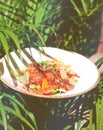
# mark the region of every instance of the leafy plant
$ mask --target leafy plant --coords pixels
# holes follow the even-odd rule
[[[4,128],[4,130],[14,130],[16,129],[15,126],[18,125],[20,126],[17,126],[18,128],[23,130],[23,129],[27,128],[32,130],[36,130],[38,129],[37,126],[35,118],[33,114],[26,109],[25,104],[25,103],[22,98],[19,94],[15,94],[14,92],[14,94],[10,93],[10,94],[6,92],[2,92],[0,95],[0,129],[2,125],[2,128]]]
[[[81,53],[85,55],[90,55],[94,52],[96,47],[98,43],[100,34],[99,35],[100,29],[99,31],[100,23],[100,19],[101,9],[103,5],[103,1],[101,0],[87,0],[89,1],[83,0],[78,0],[80,1],[73,0],[71,0],[67,2],[64,2],[63,7],[64,10],[62,11],[61,20],[60,28],[58,30],[58,35],[60,35],[53,45],[59,47],[59,48],[63,48],[67,50],[72,50]],[[85,53],[88,51],[86,50],[91,50],[88,52],[90,52],[89,54]]]
[[[8,56],[9,51],[16,49],[20,49],[20,45],[21,47],[36,46],[44,46],[49,36],[53,34],[56,35],[55,31],[58,27],[56,23],[57,18],[60,17],[61,4],[62,0],[60,1],[56,0],[58,1],[53,0],[51,1],[43,0],[41,1],[37,0],[33,0],[27,1],[29,0],[21,1],[23,0],[16,1],[18,0],[13,1],[11,0],[7,2],[6,0],[1,0],[3,1],[0,1],[0,41],[0,49],[3,53],[4,55],[4,50]]]
[[[69,129],[71,130],[71,128],[75,128],[73,129],[76,130],[102,130],[103,128],[103,116],[102,118],[103,112],[103,108],[102,110],[103,106],[103,76],[101,75],[99,84],[98,85],[96,90],[94,90],[94,97],[95,99],[93,100],[91,109],[88,109],[87,117],[84,118],[88,121],[88,123],[84,121],[81,117],[81,120],[80,117],[78,121],[74,123],[74,127],[73,126],[69,124],[66,126],[65,127],[63,130],[69,130]],[[93,93],[89,93],[89,97],[91,94]]]
[[[94,109],[91,109],[89,113],[89,124],[87,128],[90,129],[91,130],[102,130],[103,128],[103,116],[102,118],[103,112],[103,108],[102,110],[103,106],[103,97],[100,98],[99,99],[98,97],[97,102],[93,103],[95,104]],[[85,130],[86,128],[82,128],[81,130]]]

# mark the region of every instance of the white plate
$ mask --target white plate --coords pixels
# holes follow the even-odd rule
[[[99,81],[100,75],[96,66],[87,58],[75,52],[66,51],[61,49],[50,47],[44,47],[45,52],[52,56],[53,57],[57,58],[61,58],[64,62],[65,64],[69,64],[72,65],[72,69],[81,77],[78,80],[77,84],[75,86],[72,90],[65,93],[52,95],[48,96],[49,95],[37,95],[33,93],[26,90],[22,87],[23,85],[12,77],[10,71],[12,70],[19,69],[21,70],[25,68],[27,64],[32,62],[31,59],[31,58],[35,58],[38,61],[49,59],[47,57],[43,55],[39,52],[33,48],[31,48],[31,51],[30,53],[30,49],[28,48],[25,49],[21,51],[22,59],[19,56],[19,52],[11,52],[10,55],[11,56],[9,61],[7,61],[7,57],[6,56],[1,59],[0,61],[2,62],[3,66],[0,70],[1,72],[0,80],[2,81],[11,88],[17,91],[25,94],[34,96],[38,97],[51,98],[65,98],[72,97],[76,96],[81,95],[88,92],[94,88],[97,84]],[[3,71],[2,73],[4,67],[4,74]],[[32,51],[32,57],[31,54]]]

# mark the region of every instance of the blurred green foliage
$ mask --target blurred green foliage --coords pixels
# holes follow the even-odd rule
[[[94,53],[97,47],[99,41],[100,31],[100,21],[101,9],[103,5],[103,1],[101,0],[87,0],[89,1],[83,0],[78,0],[80,1],[73,0],[69,0],[71,1],[64,1],[62,7],[63,5],[62,11],[62,15],[60,18],[60,27],[57,32],[59,36],[58,37],[57,39],[54,38],[55,40],[53,44],[52,44],[51,40],[52,42],[53,37],[50,38],[48,42],[48,45],[50,45],[50,43],[54,46],[68,50],[72,50],[80,53],[84,55],[90,56],[93,52]],[[87,53],[87,49],[89,53],[88,55]]]
[[[0,1],[0,53],[1,51],[0,56],[3,56],[6,52],[7,56],[10,50],[11,51],[15,49],[20,49],[20,47],[37,46],[45,46],[45,43],[50,36],[51,35],[56,35],[55,31],[53,31],[58,29],[57,21],[61,14],[61,6],[62,0],[61,1],[57,0],[58,1],[52,0],[51,1],[45,0],[23,0],[25,1],[19,0],[20,1],[16,0],[12,1],[13,0],[6,1],[8,0],[4,0]]]
[[[11,90],[11,91],[6,88],[8,87],[4,85],[6,84],[2,84],[1,80],[0,83],[0,130],[13,130],[20,129],[18,130],[23,129],[21,130],[28,128],[26,129],[34,130],[38,130],[37,123],[36,125],[36,120],[34,116],[31,112],[27,110],[25,106],[26,106],[26,104],[24,100],[20,94],[16,93],[13,93],[15,92]]]

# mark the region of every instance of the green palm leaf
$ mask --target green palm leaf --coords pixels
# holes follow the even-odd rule
[[[11,31],[7,30],[3,30],[4,33],[7,34],[8,34],[15,44],[18,50],[20,50],[20,42],[16,34]]]
[[[77,12],[79,16],[82,16],[82,13],[79,8],[74,1],[75,0],[71,0],[71,2]]]
[[[4,49],[5,52],[8,58],[9,55],[9,46],[5,35],[1,32],[0,33],[0,40]]]
[[[19,118],[19,119],[25,123],[33,130],[34,130],[33,126],[24,118],[26,117],[24,117],[19,114],[15,112],[16,111],[11,108],[7,106],[5,106],[5,110]]]
[[[7,130],[7,124],[6,113],[4,109],[4,106],[1,99],[0,102],[0,111],[2,119],[3,124],[4,126],[4,130]]]
[[[13,107],[13,109],[7,106],[5,106],[5,110],[9,112],[15,116],[16,117],[17,117],[30,127],[32,130],[37,130],[38,129],[37,126],[35,118],[33,114],[27,110],[21,102],[11,95],[9,95],[5,93],[4,92],[2,96],[9,99],[11,103],[11,104]],[[23,110],[23,112],[24,112],[26,116],[28,116],[30,120],[28,120],[22,115],[21,110]],[[32,124],[34,125],[31,125],[30,121],[32,121]]]
[[[45,5],[46,7],[47,3],[42,3],[44,4],[40,4],[40,7],[39,5],[37,12],[36,10],[35,20],[35,24],[36,26],[40,24],[43,18],[45,11]]]
[[[87,4],[85,0],[81,0],[81,2],[83,9],[85,13],[86,15],[88,11],[87,7]]]
[[[11,125],[8,124],[8,128],[6,130],[15,130],[15,128],[13,128]],[[0,120],[0,125],[4,126],[4,124],[3,121]],[[5,130],[5,129],[4,130]]]
[[[35,25],[31,24],[27,24],[29,23],[23,25],[28,27],[36,33],[41,41],[42,45],[40,46],[45,46],[45,43],[41,35],[38,30],[37,30]]]

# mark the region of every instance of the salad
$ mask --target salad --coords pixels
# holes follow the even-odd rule
[[[65,65],[62,60],[58,59],[54,59],[52,60],[48,60],[40,62],[39,63],[39,64],[32,63],[28,65],[28,67],[20,73],[18,74],[20,75],[16,75],[17,80],[19,80],[25,86],[24,88],[31,92],[36,93],[34,94],[45,95],[51,95],[59,93],[64,93],[73,89],[78,80],[79,76],[74,72],[71,65]]]

